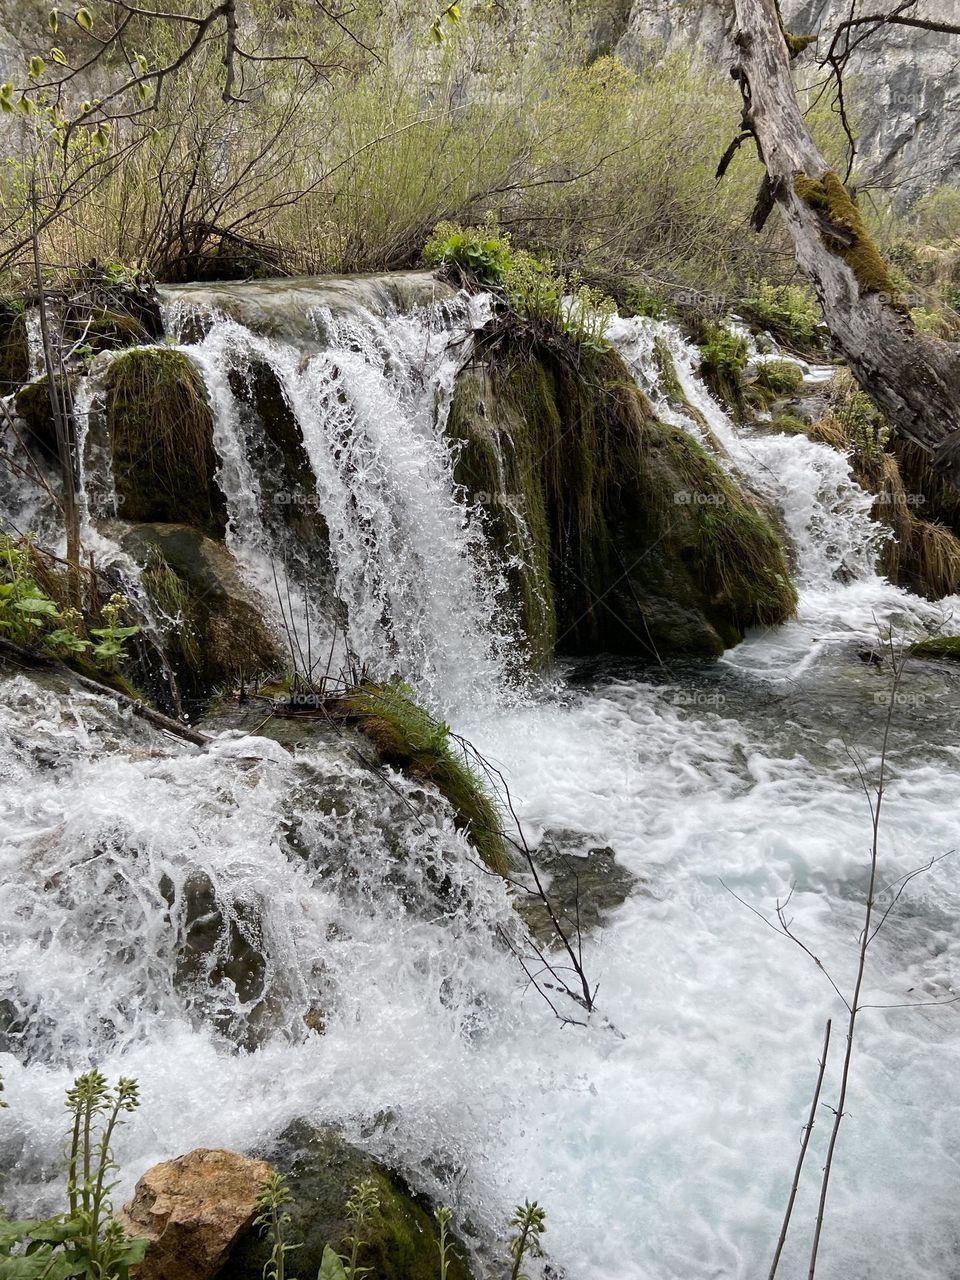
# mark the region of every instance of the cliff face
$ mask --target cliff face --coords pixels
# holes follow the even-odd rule
[[[872,36],[850,59],[847,91],[860,128],[860,182],[871,181],[893,188],[899,202],[906,203],[941,184],[960,181],[960,37],[892,26]],[[724,79],[731,61],[730,35],[734,24],[732,0],[633,0],[626,31],[617,48],[622,58],[635,65],[661,53],[693,49],[701,60],[715,66]],[[799,35],[834,30],[835,24],[850,13],[850,0],[781,0],[786,27]],[[960,24],[960,0],[920,0],[916,16]],[[818,78],[810,51],[797,65],[810,84]],[[881,12],[893,5],[860,3],[857,12]]]

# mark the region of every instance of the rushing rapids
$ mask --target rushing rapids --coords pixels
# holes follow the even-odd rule
[[[757,919],[791,891],[792,926],[846,990],[852,980],[868,859],[870,815],[858,771],[875,772],[887,703],[887,676],[856,656],[884,624],[912,636],[960,603],[921,601],[875,574],[878,529],[843,457],[822,444],[735,427],[698,380],[693,349],[667,323],[615,320],[611,336],[662,415],[697,435],[704,421],[735,464],[780,511],[795,544],[800,603],[796,621],[751,635],[716,664],[638,671],[625,662],[563,668],[553,684],[517,685],[513,637],[474,554],[484,528],[454,485],[442,416],[484,303],[419,299],[409,308],[365,285],[337,290],[256,286],[169,293],[169,328],[202,373],[212,405],[231,550],[265,601],[275,600],[271,563],[289,564],[289,616],[306,617],[315,585],[268,504],[242,409],[254,364],[268,365],[293,409],[317,482],[317,506],[330,531],[333,592],[347,606],[346,648],[378,675],[398,674],[501,769],[530,842],[550,834],[572,852],[609,848],[634,881],[629,897],[584,942],[604,1022],[564,1029],[532,990],[497,933],[518,928],[506,887],[477,867],[445,807],[400,778],[388,793],[333,739],[286,749],[268,738],[225,731],[204,751],[161,737],[99,697],[7,673],[3,680],[0,1065],[10,1105],[0,1128],[4,1200],[24,1211],[47,1201],[62,1142],[62,1090],[82,1066],[138,1077],[144,1104],[117,1142],[126,1191],[147,1164],[203,1144],[250,1150],[298,1117],[328,1120],[446,1203],[482,1246],[525,1195],[547,1206],[549,1259],[570,1280],[698,1280],[766,1274],[811,1096],[825,1020],[845,1010],[811,960]],[[960,1261],[955,1205],[960,1114],[952,1102],[960,1040],[954,996],[960,952],[960,864],[947,856],[912,882],[875,944],[819,1274],[916,1280],[956,1274]],[[908,669],[895,709],[881,851],[884,885],[960,845],[960,754],[952,734],[960,687],[950,669],[918,663]],[[828,1126],[816,1127],[783,1274],[801,1268]],[[655,337],[668,344],[695,420],[668,404],[652,354]],[[102,557],[110,555],[109,478],[100,473],[86,518]],[[207,921],[208,950],[186,965],[178,939]],[[828,1065],[824,1099],[836,1098],[839,1053]],[[43,507],[28,495],[17,518],[37,524]]]

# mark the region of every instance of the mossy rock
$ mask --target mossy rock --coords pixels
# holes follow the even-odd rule
[[[769,423],[769,430],[776,433],[792,435],[809,435],[811,428],[811,424],[796,416],[788,413],[779,415]]]
[[[122,537],[123,548],[143,566],[142,581],[154,607],[160,625],[164,650],[173,670],[185,705],[191,710],[203,708],[218,689],[283,667],[286,659],[279,642],[265,620],[266,608],[244,585],[232,557],[223,545],[188,525],[155,523],[131,526]]]
[[[469,762],[461,749],[451,742],[448,726],[436,721],[414,701],[412,691],[401,685],[381,685],[365,681],[330,701],[328,708],[330,714],[357,729],[375,746],[382,762],[417,780],[435,787],[451,806],[455,824],[466,836],[487,866],[498,874],[507,874],[509,858],[502,832],[503,825],[496,801],[485,781]]]
[[[549,563],[549,541],[542,488],[529,483],[529,475],[538,465],[525,424],[509,403],[494,403],[496,391],[483,366],[466,370],[457,380],[445,431],[455,448],[454,477],[480,516],[493,561],[506,584],[506,599],[499,602],[507,615],[517,620],[533,669],[540,669],[553,660],[556,633],[556,609]]]
[[[289,1274],[309,1280],[317,1275],[326,1244],[341,1251],[350,1227],[343,1208],[354,1187],[365,1179],[375,1182],[380,1205],[364,1235],[365,1243],[358,1256],[359,1266],[368,1268],[372,1280],[436,1280],[440,1268],[436,1226],[428,1208],[397,1176],[380,1166],[330,1128],[318,1128],[300,1120],[289,1127],[272,1146],[260,1153],[288,1178],[293,1198],[287,1235],[290,1242],[302,1245],[288,1260]],[[237,1241],[218,1280],[261,1280],[270,1254],[270,1244],[252,1227]],[[459,1249],[448,1270],[449,1280],[470,1280],[471,1274]]]
[[[214,480],[219,462],[213,446],[213,418],[200,374],[185,355],[165,347],[139,347],[119,355],[110,366],[105,379],[105,415],[112,451],[114,479],[120,513],[125,520],[188,523],[215,535],[223,533],[225,526],[225,498]]]
[[[713,657],[741,639],[747,627],[779,623],[791,614],[797,603],[781,541],[765,513],[728,470],[686,431],[659,422],[616,352],[584,353],[579,368],[549,349],[514,355],[491,348],[485,415],[493,432],[506,433],[529,463],[506,482],[517,485],[525,510],[539,513],[536,537],[544,539],[556,614],[558,652],[577,654],[612,652],[656,660],[674,657]],[[494,482],[490,463],[481,474],[485,485]]]
[[[97,308],[87,315],[76,318],[72,323],[78,340],[82,338],[94,352],[122,349],[148,342],[152,335],[141,319],[126,312]]]
[[[323,579],[329,588],[331,581],[328,527],[318,504],[316,477],[302,437],[300,425],[275,372],[264,360],[254,360],[243,370],[233,370],[230,375],[231,387],[238,405],[251,459],[258,474],[262,522],[279,543],[292,534],[297,541],[296,553],[290,558],[308,567],[314,584]]]
[[[0,300],[0,395],[6,396],[11,394],[28,380],[30,367],[28,335],[25,308],[20,302]]]
[[[55,463],[59,457],[56,433],[47,380],[43,377],[22,386],[16,393],[15,406],[17,415],[24,423],[27,431],[26,442],[29,449],[49,464]]]
[[[915,656],[925,658],[938,658],[960,662],[960,636],[942,636],[929,638],[911,645],[910,653]]]

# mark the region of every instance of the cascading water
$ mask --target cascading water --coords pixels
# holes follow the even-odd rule
[[[853,975],[869,838],[869,815],[851,750],[875,769],[888,685],[854,653],[884,620],[911,627],[937,611],[875,575],[869,505],[838,453],[800,438],[748,434],[732,425],[697,379],[691,351],[670,325],[616,321],[612,337],[667,418],[650,349],[655,335],[670,343],[683,389],[738,468],[779,506],[796,543],[801,599],[797,622],[750,638],[713,667],[637,674],[623,665],[588,683],[506,705],[491,695],[503,683],[506,643],[470,551],[480,533],[457,498],[438,425],[469,317],[321,312],[312,298],[295,336],[221,316],[189,350],[211,391],[234,551],[261,589],[276,545],[229,371],[266,361],[300,424],[329,530],[337,593],[350,609],[350,646],[377,670],[398,670],[504,771],[529,838],[551,832],[562,846],[610,848],[635,881],[629,898],[586,943],[585,962],[610,1027],[560,1028],[496,938],[515,919],[505,888],[474,868],[445,808],[400,779],[386,791],[333,740],[288,752],[264,738],[225,734],[203,753],[163,740],[90,694],[58,695],[24,676],[5,679],[0,789],[5,837],[0,853],[3,1014],[0,1062],[10,1105],[0,1128],[5,1201],[27,1210],[60,1156],[63,1088],[82,1065],[139,1077],[144,1104],[117,1143],[127,1188],[147,1164],[203,1144],[251,1149],[296,1117],[335,1121],[484,1234],[499,1230],[516,1200],[536,1196],[548,1209],[548,1253],[570,1280],[699,1280],[766,1275],[812,1090],[825,1018],[845,1011],[813,964],[732,896],[768,912],[793,884],[793,925],[846,989]],[[958,1274],[955,1073],[958,1005],[865,1010],[818,1274],[825,1280],[926,1280]],[[959,688],[948,670],[908,668],[896,711],[881,855],[885,884],[959,844],[960,752],[949,735]],[[960,873],[948,857],[916,879],[871,953],[868,1004],[889,1007],[952,999],[959,957]],[[828,1123],[815,1131],[782,1275],[801,1272]],[[203,910],[216,918],[215,941],[199,966],[184,967],[179,943]],[[229,977],[239,949],[255,976],[244,994]],[[824,1099],[836,1098],[839,1054],[828,1067]],[[434,892],[441,868],[454,887],[442,900]]]

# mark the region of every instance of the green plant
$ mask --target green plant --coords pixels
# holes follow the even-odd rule
[[[346,1280],[360,1280],[371,1272],[371,1268],[361,1268],[358,1264],[358,1255],[364,1243],[362,1235],[379,1209],[380,1203],[377,1182],[369,1178],[363,1180],[354,1187],[352,1193],[345,1206],[345,1212],[352,1232],[344,1238],[344,1243],[349,1246],[349,1253],[340,1255]]]
[[[787,360],[765,360],[757,366],[756,384],[771,393],[774,397],[794,393],[800,388],[803,382],[803,373],[799,365]]]
[[[0,1280],[127,1280],[129,1268],[143,1260],[148,1241],[129,1238],[120,1222],[113,1216],[109,1196],[116,1183],[108,1180],[117,1167],[110,1145],[118,1123],[139,1105],[136,1081],[120,1078],[112,1089],[102,1074],[94,1070],[77,1077],[65,1098],[71,1121],[67,1159],[67,1211],[47,1219],[10,1222],[0,1217]]]
[[[435,1211],[435,1219],[437,1223],[439,1237],[438,1244],[440,1268],[439,1273],[439,1280],[448,1280],[448,1272],[453,1251],[453,1244],[450,1238],[449,1229],[452,1218],[452,1210],[446,1206],[440,1206]]]
[[[129,600],[116,592],[100,610],[100,626],[87,628],[92,641],[84,636],[86,621],[81,611],[72,606],[63,607],[35,580],[38,567],[33,549],[27,540],[18,541],[0,534],[0,633],[14,643],[27,648],[41,647],[54,657],[77,658],[89,655],[98,667],[109,672],[125,657],[124,642],[141,631],[139,625],[123,625],[122,618],[129,608]]]
[[[701,326],[699,347],[701,355],[700,373],[712,391],[732,407],[739,407],[742,402],[741,379],[748,357],[748,345],[746,339],[722,324],[707,322]]]
[[[509,235],[502,233],[492,220],[482,226],[463,229],[449,222],[438,224],[423,248],[423,260],[432,267],[454,266],[473,277],[480,285],[501,286],[505,284],[512,262]]]
[[[752,321],[768,330],[778,339],[801,350],[808,350],[817,345],[818,330],[822,324],[822,314],[814,296],[807,287],[791,284],[778,285],[763,279],[752,283],[741,305]]]
[[[510,1280],[529,1280],[520,1270],[525,1257],[542,1257],[540,1239],[545,1230],[546,1211],[535,1202],[525,1201],[523,1205],[517,1207],[510,1224],[516,1229],[516,1235],[510,1240],[510,1257],[513,1263]]]
[[[274,1172],[269,1174],[262,1184],[256,1200],[256,1215],[253,1222],[270,1238],[272,1246],[271,1253],[263,1272],[264,1280],[285,1280],[286,1256],[301,1246],[287,1243],[284,1234],[290,1222],[290,1216],[285,1207],[292,1200],[288,1181],[282,1173]]]

